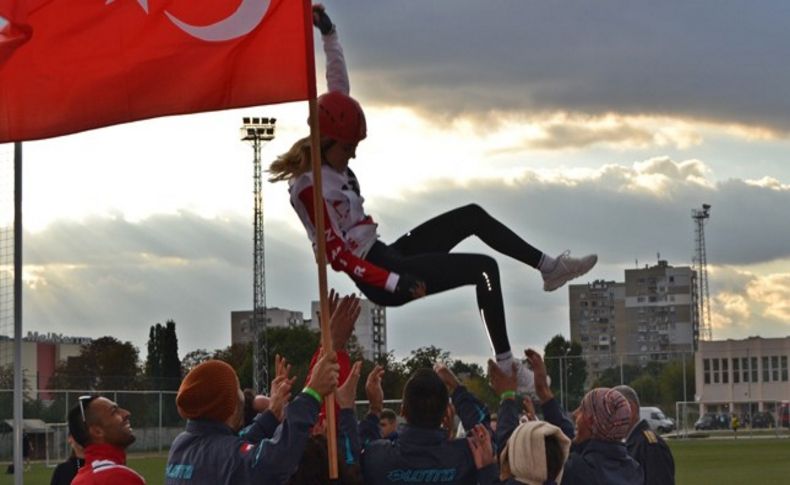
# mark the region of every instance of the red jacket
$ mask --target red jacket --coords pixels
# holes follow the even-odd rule
[[[92,444],[85,447],[85,464],[80,469],[71,485],[145,485],[145,479],[136,472],[126,466],[126,454],[124,450],[115,446],[107,444]]]

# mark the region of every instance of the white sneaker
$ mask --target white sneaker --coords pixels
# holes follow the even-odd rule
[[[527,367],[526,363],[521,363],[520,361],[517,371],[517,379],[518,383],[517,392],[520,394],[529,396],[533,399],[537,399],[537,395],[535,389],[535,380],[533,371]]]
[[[563,286],[567,282],[586,273],[594,267],[597,262],[597,255],[593,254],[578,258],[570,257],[570,251],[567,250],[556,258],[556,263],[553,269],[547,272],[542,273],[544,284],[544,291],[551,292]]]
[[[505,360],[498,361],[497,364],[503,372],[508,375],[512,375],[513,370],[512,368],[514,363],[516,364],[517,384],[517,393],[522,394],[528,394],[534,397],[535,395],[534,373],[527,367],[525,363],[516,360],[512,357]]]

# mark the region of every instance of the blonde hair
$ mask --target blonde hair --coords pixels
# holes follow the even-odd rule
[[[277,182],[291,179],[309,171],[311,167],[311,150],[310,137],[308,136],[297,140],[287,152],[278,156],[277,159],[270,164],[268,171],[271,175],[268,180],[271,182]]]
[[[310,138],[311,137],[307,136],[296,141],[287,152],[279,156],[275,161],[270,164],[268,171],[272,176],[267,180],[274,182],[289,180],[312,170],[312,148]],[[322,157],[337,141],[325,136],[320,136],[320,149]]]

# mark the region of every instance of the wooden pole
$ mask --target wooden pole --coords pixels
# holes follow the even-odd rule
[[[329,324],[330,316],[327,282],[326,265],[326,234],[323,208],[324,204],[322,186],[321,158],[317,100],[313,97],[309,100],[310,120],[310,135],[313,181],[313,199],[316,240],[316,258],[318,269],[320,313],[321,342],[323,353],[334,352]],[[324,399],[327,427],[327,436],[329,468],[329,478],[333,480],[338,479],[336,422],[335,409],[335,397],[334,392]]]

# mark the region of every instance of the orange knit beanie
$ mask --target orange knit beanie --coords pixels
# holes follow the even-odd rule
[[[205,419],[224,422],[234,414],[238,405],[240,384],[235,371],[230,365],[223,361],[217,360],[208,360],[193,368],[181,382],[176,399],[177,408],[180,415],[186,419]]]

